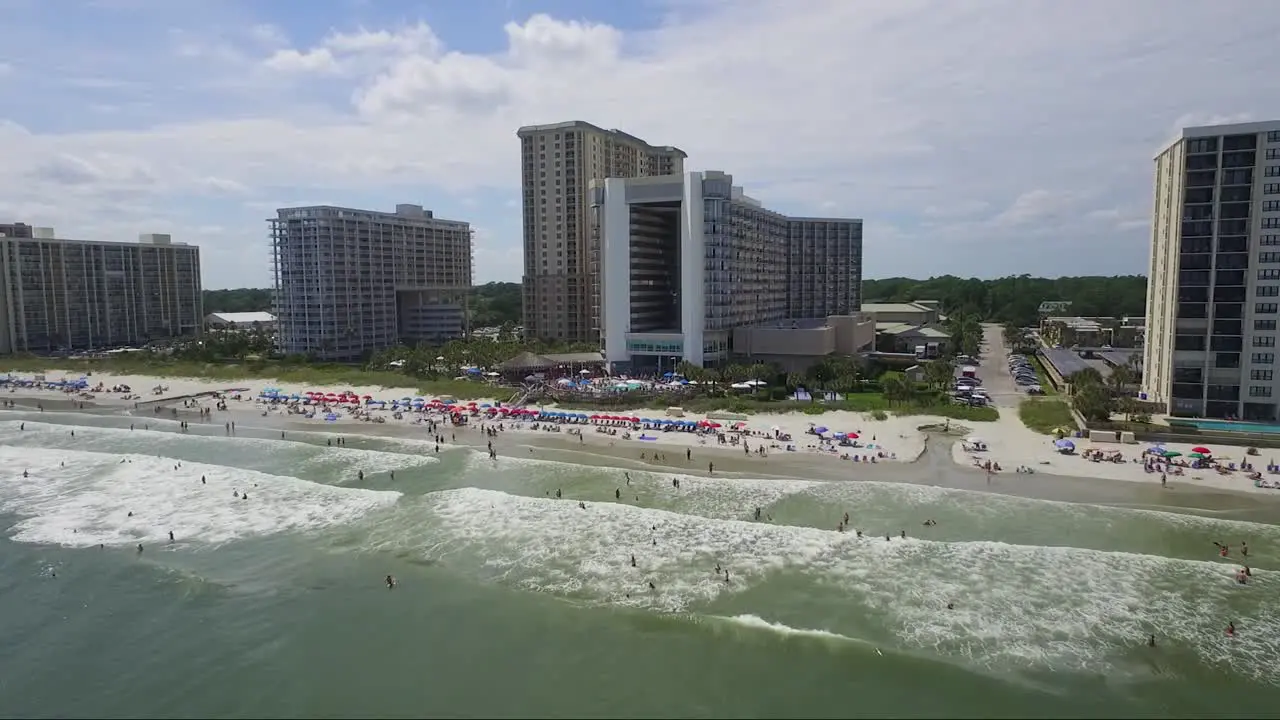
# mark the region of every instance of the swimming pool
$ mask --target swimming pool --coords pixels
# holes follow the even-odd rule
[[[1200,430],[1210,430],[1245,433],[1280,434],[1280,425],[1237,421],[1201,420],[1189,420],[1180,419],[1169,424],[1187,425]]]

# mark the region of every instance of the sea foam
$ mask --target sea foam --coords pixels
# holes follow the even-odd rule
[[[614,503],[532,498],[470,488],[436,493],[423,498],[429,517],[416,529],[422,554],[516,586],[581,600],[641,607],[667,612],[698,612],[752,589],[753,602],[800,592],[829,621],[810,631],[860,637],[867,621],[888,634],[883,640],[909,650],[925,650],[995,668],[1095,672],[1115,667],[1152,632],[1166,643],[1193,649],[1205,662],[1272,682],[1280,681],[1274,659],[1280,651],[1280,616],[1268,609],[1267,598],[1279,584],[1275,573],[1258,571],[1249,587],[1235,584],[1231,566],[1218,563],[1064,547],[1021,546],[989,541],[951,542],[856,536],[832,531],[699,517]],[[1228,639],[1222,630],[1229,618],[1242,630]],[[713,570],[717,564],[731,572],[728,583]],[[769,617],[770,606],[741,613]]]
[[[282,465],[307,473],[319,473],[331,477],[354,476],[359,469],[367,474],[385,472],[438,462],[437,458],[424,454],[411,454],[239,436],[208,435],[137,429],[55,424],[31,421],[0,422],[0,444],[85,451],[142,453],[216,464],[229,463],[242,468],[270,473],[279,471]]]
[[[167,541],[170,530],[180,543],[215,544],[258,535],[320,529],[352,522],[372,511],[395,504],[401,493],[329,486],[295,478],[235,468],[133,454],[54,450],[0,446],[0,461],[7,469],[0,477],[0,510],[23,518],[9,530],[15,541],[80,547]],[[236,499],[234,493],[248,493],[248,499]]]

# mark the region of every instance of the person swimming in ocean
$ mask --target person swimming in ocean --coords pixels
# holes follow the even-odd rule
[[[630,557],[630,564],[633,568],[637,567],[636,557],[633,553]]]
[[[1236,631],[1233,621],[1230,621],[1226,629],[1226,635],[1234,638]]]
[[[388,574],[385,579],[385,583],[388,589],[394,589],[396,585],[396,581],[393,575]]]
[[[168,537],[171,544],[175,541],[175,537],[174,533],[171,529],[168,533]]]

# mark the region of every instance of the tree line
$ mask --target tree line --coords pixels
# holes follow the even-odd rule
[[[986,280],[945,275],[922,280],[906,278],[868,279],[863,281],[862,295],[865,303],[908,302],[918,300],[939,300],[945,314],[960,314],[973,317],[982,322],[1009,323],[1026,326],[1038,323],[1040,304],[1045,301],[1068,301],[1072,306],[1061,314],[1086,317],[1139,316],[1145,313],[1146,278],[1142,276],[1093,276],[1042,278],[1023,275]]]

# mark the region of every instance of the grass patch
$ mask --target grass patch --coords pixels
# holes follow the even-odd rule
[[[109,373],[117,375],[145,375],[163,378],[190,378],[220,381],[230,383],[269,379],[298,392],[325,386],[364,386],[416,388],[419,396],[451,396],[461,399],[476,399],[494,397],[504,399],[515,392],[514,388],[498,386],[486,382],[445,379],[426,380],[391,371],[367,371],[353,366],[318,364],[306,365],[253,361],[220,364],[177,361],[137,360],[128,357],[86,360],[59,358],[17,358],[0,359],[0,372],[31,374],[51,370],[73,373]]]
[[[1019,417],[1028,428],[1043,434],[1053,434],[1053,430],[1060,427],[1068,429],[1075,429],[1075,421],[1070,411],[1070,406],[1065,400],[1057,399],[1026,399],[1021,402],[1018,409]]]
[[[1050,377],[1044,366],[1042,358],[1037,355],[1028,356],[1028,362],[1036,374],[1040,386],[1046,395],[1055,395],[1059,394],[1059,390]]]

